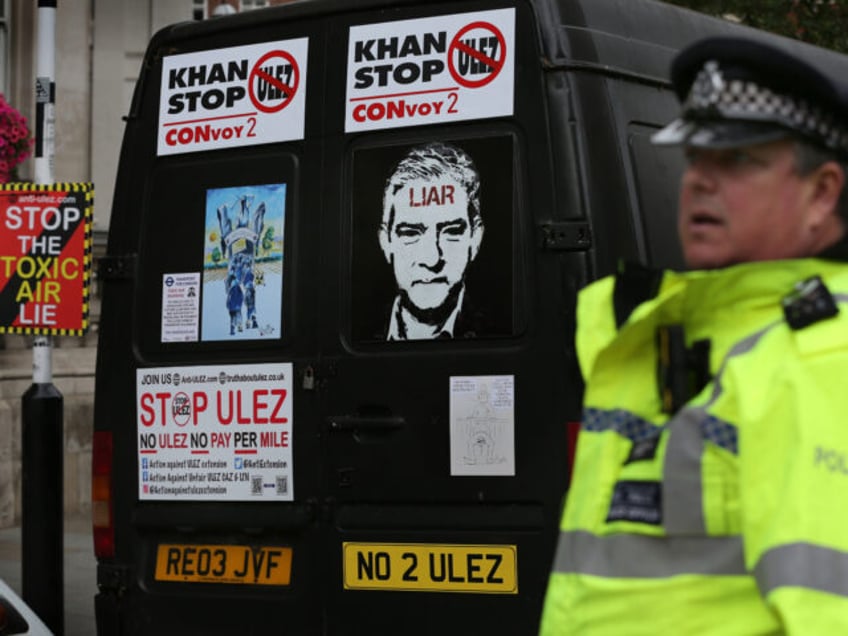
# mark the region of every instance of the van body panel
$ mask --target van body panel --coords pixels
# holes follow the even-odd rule
[[[112,521],[116,554],[98,561],[98,634],[416,634],[533,633],[537,630],[568,474],[567,426],[580,420],[582,386],[572,342],[577,290],[624,259],[671,267],[682,266],[673,228],[681,156],[651,147],[650,134],[675,116],[678,104],[664,76],[675,50],[703,34],[738,32],[741,27],[644,0],[516,0],[443,2],[311,0],[202,22],[167,26],[151,40],[128,114],[105,264],[99,277],[103,296],[95,394],[95,431],[112,434]],[[377,239],[387,220],[386,179],[410,151],[434,142],[459,147],[473,158],[481,184],[482,243],[464,272],[463,303],[475,310],[448,338],[390,339],[396,305],[395,260]],[[455,190],[409,186],[409,209],[454,203]],[[512,91],[489,94],[462,119],[448,112],[504,72]],[[273,124],[273,112],[292,129],[267,131],[261,143],[236,143],[251,125]],[[386,95],[356,94],[353,79],[415,88]],[[450,72],[455,82],[428,92],[423,78]],[[252,107],[214,118],[228,100]],[[302,99],[302,120],[288,115]],[[411,63],[430,48],[429,64]],[[843,60],[820,52],[836,69]]]

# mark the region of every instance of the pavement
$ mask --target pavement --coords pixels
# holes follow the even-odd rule
[[[64,590],[65,636],[94,636],[96,632],[94,613],[94,597],[97,591],[96,580],[96,562],[93,551],[93,543],[90,516],[75,515],[65,519],[64,534]],[[21,559],[21,527],[8,527],[0,530],[0,577],[20,595],[22,570]]]

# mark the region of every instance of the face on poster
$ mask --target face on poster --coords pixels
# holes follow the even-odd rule
[[[513,334],[513,245],[512,140],[508,136],[483,139],[425,142],[410,146],[373,148],[356,152],[354,169],[353,326],[355,339],[399,341],[504,336]]]
[[[268,184],[214,189],[207,190],[206,200],[202,295],[202,341],[269,339],[281,337],[281,325],[286,184]]]

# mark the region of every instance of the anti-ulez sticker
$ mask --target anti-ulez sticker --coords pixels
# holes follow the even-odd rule
[[[157,155],[165,155],[303,139],[304,133],[306,74],[308,38],[294,39],[169,56],[163,58],[159,119]]]
[[[44,185],[25,183],[0,184],[0,332],[39,335],[83,335],[88,326],[93,200],[93,186],[88,183],[63,183]]]
[[[137,418],[139,499],[150,500],[293,501],[292,438],[292,363],[245,364],[244,365],[146,368],[137,370]]]
[[[513,115],[514,96],[515,9],[496,10],[356,26],[350,28],[348,57],[345,131],[351,132]]]

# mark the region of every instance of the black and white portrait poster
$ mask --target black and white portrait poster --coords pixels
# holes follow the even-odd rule
[[[492,137],[437,141],[357,150],[353,158],[352,334],[355,341],[390,341],[505,337],[514,334],[514,218],[513,139],[508,136]]]

